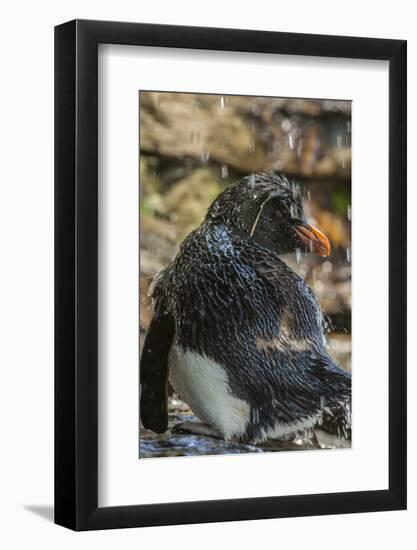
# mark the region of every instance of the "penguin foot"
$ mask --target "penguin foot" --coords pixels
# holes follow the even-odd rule
[[[222,435],[218,431],[207,424],[199,422],[194,422],[186,421],[175,425],[172,429],[172,433],[176,434],[181,433],[189,433],[195,435],[210,437],[217,439],[223,439]]]

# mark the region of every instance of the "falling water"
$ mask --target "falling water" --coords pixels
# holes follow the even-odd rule
[[[210,157],[210,153],[207,151],[203,151],[201,154],[201,160],[203,163],[207,163],[208,162]]]
[[[347,210],[347,217],[350,222],[352,218],[351,205],[348,205]]]
[[[332,262],[328,260],[325,260],[322,265],[322,269],[323,273],[331,273],[332,271],[333,265],[332,267]]]
[[[226,178],[227,178],[229,174],[228,170],[228,166],[226,164],[222,164],[221,167],[221,178],[225,179]]]
[[[350,264],[351,260],[351,250],[348,246],[346,249],[346,259]]]

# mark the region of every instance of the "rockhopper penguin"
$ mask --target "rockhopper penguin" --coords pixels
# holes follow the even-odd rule
[[[348,438],[350,433],[351,375],[334,363],[327,350],[322,312],[314,293],[300,277],[284,263],[280,256],[298,249],[326,256],[330,254],[330,244],[326,236],[307,222],[299,186],[284,176],[276,173],[261,173],[246,177],[229,187],[215,199],[201,225],[186,237],[172,263],[155,277],[151,290],[154,310],[141,357],[141,418],[144,426],[157,432],[167,431],[167,382],[169,378],[175,390],[203,423],[193,423],[195,433],[209,434],[229,440],[257,443],[270,439],[287,439],[319,425],[331,432]]]

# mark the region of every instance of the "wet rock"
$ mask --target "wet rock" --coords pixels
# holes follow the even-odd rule
[[[206,163],[212,161],[229,166],[241,173],[271,169],[275,169],[303,177],[349,177],[350,170],[350,102],[344,102],[266,98],[251,98],[239,96],[222,96],[141,92],[141,129],[140,144],[142,153],[178,158],[190,157]]]
[[[304,437],[300,436],[288,441],[268,441],[260,445],[242,444],[234,442],[227,442],[209,437],[197,435],[172,433],[173,426],[182,422],[189,421],[194,422],[198,421],[186,404],[175,396],[169,399],[169,428],[165,434],[157,434],[140,426],[140,433],[139,454],[140,458],[148,458],[234,454],[272,452],[285,451],[310,450],[319,450],[308,436]],[[334,436],[327,434],[321,430],[316,430],[316,435],[322,449],[333,449],[350,447],[350,442],[342,440]]]
[[[175,222],[179,230],[178,238],[182,240],[187,234],[200,224],[206,213],[209,206],[220,192],[222,188],[210,170],[206,168],[201,168],[195,170],[187,177],[175,183],[169,190],[164,197],[164,204],[167,214],[172,221]]]

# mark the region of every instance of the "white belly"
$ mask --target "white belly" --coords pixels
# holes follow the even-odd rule
[[[231,394],[226,371],[219,364],[207,357],[190,351],[185,351],[173,344],[170,351],[169,364],[170,380],[175,390],[190,407],[199,419],[220,431],[226,440],[231,439],[244,433],[249,420],[250,410],[249,404],[243,400],[235,397]]]

